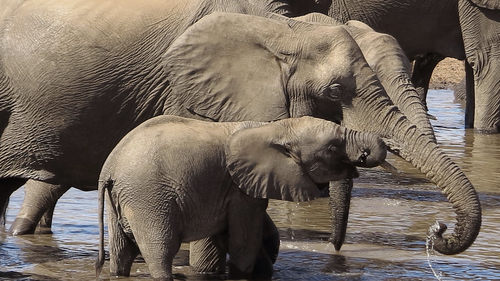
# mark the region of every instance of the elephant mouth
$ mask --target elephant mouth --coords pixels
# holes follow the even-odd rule
[[[352,166],[354,167],[347,169],[343,169],[342,172],[338,173],[338,177],[337,177],[334,179],[330,179],[330,181],[318,183],[316,181],[315,183],[319,190],[322,190],[329,189],[329,182],[332,181],[337,181],[345,179],[351,179],[359,177],[359,173],[356,167]]]

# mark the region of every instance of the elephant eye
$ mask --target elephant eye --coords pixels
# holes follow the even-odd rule
[[[338,100],[342,93],[342,87],[340,84],[336,83],[335,83],[325,87],[325,88],[323,91],[323,96],[326,98],[334,100]]]

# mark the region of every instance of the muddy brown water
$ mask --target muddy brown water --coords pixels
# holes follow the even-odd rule
[[[438,118],[433,122],[440,145],[463,170],[478,190],[483,209],[483,227],[475,243],[464,253],[453,256],[445,256],[435,253],[428,255],[425,248],[425,234],[429,225],[437,220],[446,222],[449,234],[455,221],[453,210],[442,194],[415,169],[405,162],[393,156],[389,156],[389,161],[400,170],[400,174],[391,174],[380,169],[362,170],[360,179],[356,179],[346,243],[339,253],[327,242],[330,226],[326,198],[300,204],[275,201],[270,203],[269,212],[280,229],[282,241],[279,258],[275,265],[275,280],[500,280],[500,190],[498,182],[500,178],[500,135],[475,135],[472,131],[463,129],[463,109],[460,104],[453,102],[453,92],[445,90],[433,90],[429,96],[430,113]],[[30,235],[19,237],[13,237],[0,230],[0,280],[95,280],[93,267],[98,247],[97,204],[97,193],[71,190],[59,200],[55,213],[52,235]],[[175,261],[174,272],[184,274],[188,280],[217,280],[217,278],[197,276],[188,269],[187,248],[184,244]],[[21,188],[14,195],[8,209],[7,228],[13,220],[22,201],[23,192]],[[122,280],[150,280],[146,264],[138,261],[134,264],[131,277]],[[108,260],[99,279],[110,279]]]

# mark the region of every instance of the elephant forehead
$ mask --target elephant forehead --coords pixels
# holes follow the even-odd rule
[[[330,142],[334,140],[342,140],[344,135],[342,129],[339,125],[332,122],[316,118],[306,116],[301,118],[300,118],[298,123],[294,127],[294,132],[296,133],[300,140],[304,140],[304,142],[323,143]]]

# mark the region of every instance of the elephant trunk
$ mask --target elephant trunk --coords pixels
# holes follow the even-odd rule
[[[435,140],[434,130],[428,118],[427,111],[420,97],[412,83],[410,78],[411,68],[411,64],[406,55],[400,47],[395,38],[389,35],[375,32],[366,24],[356,21],[347,21],[348,31],[359,46],[367,62],[374,71],[391,100],[396,104],[401,112],[426,135]]]
[[[346,151],[350,161],[355,165],[359,167],[363,167],[368,168],[375,167],[382,164],[386,157],[387,151],[386,144],[382,140],[372,133],[355,131],[345,129]]]
[[[457,222],[452,235],[448,238],[442,238],[443,228],[435,229],[431,234],[431,238],[435,239],[434,246],[438,252],[449,255],[459,253],[467,249],[475,240],[479,232],[481,224],[481,208],[477,194],[471,183],[456,164],[452,162],[430,137],[424,134],[399,111],[386,96],[382,89],[380,84],[366,79],[365,85],[360,85],[358,96],[348,102],[352,103],[346,110],[344,116],[344,126],[361,131],[370,131],[384,138],[392,152],[399,155],[416,167],[441,189],[453,206],[457,215]],[[366,122],[359,122],[361,118]]]
[[[399,150],[399,155],[421,170],[430,179],[439,187],[452,205],[457,215],[457,222],[454,229],[454,233],[449,238],[444,238],[442,234],[446,228],[441,223],[441,227],[435,228],[431,228],[430,238],[434,243],[434,249],[440,253],[450,255],[457,254],[466,250],[475,240],[479,232],[481,224],[481,206],[475,189],[467,178],[455,163],[451,161],[437,145],[424,135],[420,135],[415,138],[411,137],[419,133],[416,129],[409,127],[401,130],[405,135],[407,145],[403,148]]]
[[[340,251],[341,248],[344,242],[347,228],[350,205],[352,188],[353,188],[353,179],[346,179],[341,181],[330,182],[329,193],[330,191],[329,202],[329,206],[332,223],[332,233],[329,240],[335,247],[336,251]]]
[[[385,143],[380,139],[374,142],[377,136],[371,133],[354,131],[343,127],[346,141],[346,151],[350,161],[359,167],[374,167],[382,164],[385,160],[387,152]],[[339,181],[331,182],[329,189],[330,195],[329,206],[332,219],[332,234],[329,240],[338,252],[344,243],[348,220],[353,182],[352,178]]]

